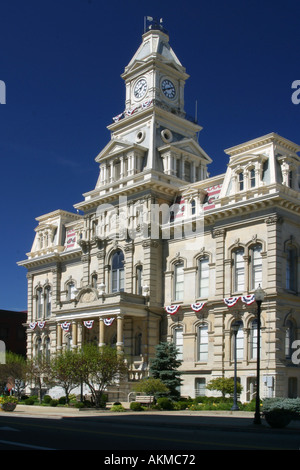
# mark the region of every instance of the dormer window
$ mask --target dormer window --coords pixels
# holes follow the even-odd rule
[[[239,184],[238,187],[240,191],[243,191],[244,187],[244,176],[243,172],[240,172],[238,175],[238,180]]]
[[[255,173],[255,169],[253,168],[252,168],[249,173],[250,187],[250,188],[254,188],[256,185]]]

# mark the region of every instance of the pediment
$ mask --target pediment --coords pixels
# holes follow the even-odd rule
[[[206,161],[207,163],[211,163],[213,161],[197,142],[193,139],[183,139],[183,140],[175,142],[169,144],[158,150],[162,150],[167,148],[176,149],[183,153],[185,153],[195,157],[200,157]]]
[[[142,151],[145,151],[144,147],[138,145],[128,141],[123,140],[119,140],[113,139],[104,148],[98,155],[95,159],[96,162],[100,162],[104,160],[118,155],[128,151],[134,148],[136,148]]]

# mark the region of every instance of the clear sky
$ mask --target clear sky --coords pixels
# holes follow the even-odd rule
[[[31,247],[38,216],[57,209],[74,211],[73,205],[82,200],[82,194],[94,188],[98,175],[98,165],[93,160],[111,138],[107,126],[112,123],[112,118],[124,110],[125,89],[121,74],[140,44],[146,15],[162,17],[164,26],[169,32],[171,46],[190,76],[185,89],[186,112],[194,114],[197,101],[198,121],[203,128],[198,142],[213,160],[209,170],[212,176],[226,171],[227,159],[224,149],[274,131],[300,145],[300,106],[292,103],[292,83],[300,78],[300,36],[299,32],[300,0],[222,1],[218,0],[152,1],[48,0],[2,0],[0,6],[0,79],[6,84],[6,104],[0,106],[1,218],[0,309],[26,310],[26,269],[16,265],[17,261],[24,260]]]

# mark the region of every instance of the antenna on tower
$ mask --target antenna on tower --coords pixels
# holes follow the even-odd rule
[[[195,123],[199,122],[198,121],[198,112],[197,107],[198,109],[197,103],[197,99],[195,102]]]

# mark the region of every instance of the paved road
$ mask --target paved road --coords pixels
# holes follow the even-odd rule
[[[48,409],[38,410],[39,406],[28,409],[19,406],[14,413],[0,413],[0,450],[97,450],[102,451],[102,458],[111,458],[111,454],[139,456],[140,461],[150,458],[152,452],[164,453],[170,451],[171,458],[179,454],[178,463],[182,455],[195,455],[195,464],[201,450],[300,450],[300,422],[281,430],[273,430],[264,423],[258,427],[253,424],[253,414],[221,414],[217,415],[186,413],[129,413],[111,413],[83,412],[66,410]],[[137,454],[138,449],[143,453]]]

